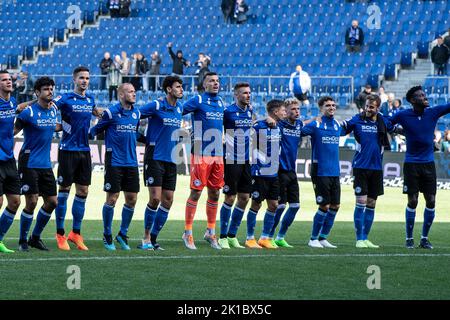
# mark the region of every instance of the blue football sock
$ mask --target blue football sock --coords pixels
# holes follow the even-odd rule
[[[75,195],[72,207],[73,223],[73,230],[81,230],[82,221],[84,216],[85,210],[86,201],[86,197]]]
[[[5,209],[3,213],[0,218],[0,241],[2,241],[5,235],[9,229],[12,224],[14,220],[15,214],[15,212],[12,212],[6,208]]]
[[[105,203],[103,206],[102,214],[103,218],[104,234],[107,235],[112,235],[112,224],[114,212],[114,206],[111,206]]]
[[[145,230],[151,230],[156,216],[157,210],[157,208],[152,208],[147,205],[146,208],[144,215],[144,226]]]
[[[244,214],[244,210],[236,206],[235,206],[232,213],[231,217],[231,221],[229,227],[228,233],[228,237],[236,237],[238,230],[238,229],[240,225]]]
[[[20,240],[22,241],[26,241],[28,237],[28,233],[30,229],[33,219],[33,212],[28,212],[24,209],[21,214],[20,221]]]
[[[375,208],[367,207],[366,208],[364,213],[363,232],[363,239],[361,240],[367,240],[374,220]]]
[[[281,218],[282,215],[286,207],[286,205],[284,204],[279,204],[275,212],[274,221],[274,222],[273,226],[269,234],[269,238],[273,238],[277,227]]]
[[[36,223],[32,233],[32,235],[39,238],[43,230],[47,224],[50,219],[51,215],[51,211],[50,213],[46,211],[45,211],[43,207],[42,206],[38,213],[36,220]]]
[[[157,236],[165,224],[167,220],[169,211],[170,210],[166,208],[161,205],[160,205],[157,211],[155,219],[151,232],[152,235],[156,235]]]
[[[255,212],[251,208],[247,214],[247,239],[255,238],[254,237],[254,235],[256,223],[257,212]]]
[[[329,209],[326,215],[324,223],[322,227],[322,229],[319,236],[319,240],[321,238],[326,239],[328,236],[334,224],[334,222],[337,212],[337,210]]]
[[[121,234],[126,236],[134,213],[134,208],[130,207],[125,204],[123,207],[122,214],[122,220],[120,228],[120,232]]]
[[[427,238],[432,224],[435,216],[435,209],[430,209],[426,207],[424,210],[424,220],[422,232],[422,238]]]
[[[327,213],[322,211],[319,208],[315,215],[313,221],[313,225],[312,229],[311,238],[312,240],[316,240],[318,238],[320,230],[321,230],[325,220]]]
[[[270,237],[269,236],[269,234],[273,226],[275,212],[272,212],[268,210],[266,210],[266,212],[264,216],[263,225],[263,230],[261,236],[261,237],[266,238]]]
[[[415,220],[416,212],[416,210],[411,208],[407,207],[405,212],[406,220],[406,238],[408,239],[412,239],[413,237],[413,232]]]
[[[224,202],[221,208],[220,213],[220,238],[225,238],[228,232],[228,228],[231,214],[231,206]]]
[[[56,226],[57,230],[60,229],[64,229],[65,218],[67,209],[67,201],[69,196],[69,192],[67,191],[59,191],[57,199],[58,201],[57,208],[56,206],[55,212]]]
[[[280,239],[284,238],[290,225],[291,225],[294,220],[296,215],[300,208],[300,204],[298,203],[290,203],[288,209],[283,217],[281,224],[281,226],[276,239]]]
[[[356,204],[354,211],[354,225],[356,233],[356,240],[363,240],[363,234],[364,216],[364,212],[367,206],[359,204]]]

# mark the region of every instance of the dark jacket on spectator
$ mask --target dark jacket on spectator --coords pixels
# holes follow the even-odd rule
[[[441,45],[437,45],[432,49],[431,54],[431,59],[433,63],[440,64],[444,64],[448,62],[449,58],[449,48],[444,44]]]
[[[107,59],[103,58],[100,63],[101,74],[106,75],[104,74],[108,74],[109,70],[109,69],[113,63],[113,60],[111,58]]]
[[[358,95],[358,96],[355,102],[358,108],[364,108],[367,96],[371,94],[372,93],[369,93],[364,90]]]
[[[178,58],[177,54],[174,53],[171,47],[169,47],[169,53],[173,61],[173,65],[172,72],[175,74],[182,75],[183,73],[183,67],[188,65],[187,62],[187,61],[184,57],[180,58]]]
[[[359,30],[359,38],[357,41],[355,38],[355,43],[352,45],[358,45],[362,46],[364,43],[364,35],[363,30],[359,27],[355,28]],[[351,45],[350,40],[350,32],[352,28],[353,27],[349,27],[346,32],[345,37],[345,44],[350,45]]]
[[[161,59],[159,55],[158,54],[155,60],[151,59],[150,64],[150,74],[153,75],[159,75],[160,73],[160,69]]]

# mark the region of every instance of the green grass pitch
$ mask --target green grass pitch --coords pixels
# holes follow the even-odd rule
[[[205,218],[204,199],[199,205],[194,226],[194,236],[198,250],[193,252],[184,248],[181,238],[183,228],[184,206],[189,190],[187,177],[180,176],[174,206],[167,223],[160,235],[160,242],[166,251],[143,251],[135,249],[142,234],[143,222],[143,212],[147,199],[147,191],[142,188],[134,219],[129,231],[131,251],[106,252],[101,241],[102,228],[101,209],[105,196],[102,190],[102,174],[95,174],[87,205],[87,212],[82,231],[90,252],[81,252],[72,247],[70,252],[57,251],[54,237],[55,226],[53,219],[44,231],[43,239],[52,251],[5,254],[0,255],[0,270],[2,299],[158,299],[166,300],[225,299],[296,299],[450,299],[450,290],[448,278],[450,256],[449,191],[438,191],[437,216],[429,237],[436,249],[429,251],[404,249],[404,209],[406,197],[401,194],[401,189],[386,188],[384,196],[380,198],[371,235],[371,241],[381,245],[381,249],[358,249],[354,247],[353,213],[354,197],[350,186],[342,186],[342,206],[329,240],[338,245],[338,249],[312,249],[306,246],[310,231],[312,217],[316,208],[310,183],[301,183],[301,209],[286,238],[295,247],[291,249],[265,250],[236,249],[215,251],[202,238],[206,223]],[[67,284],[70,274],[66,269],[73,264],[80,268],[80,289],[69,290]],[[18,224],[16,219],[4,242],[12,249],[17,248]],[[369,289],[372,273],[367,271],[370,266],[379,266],[379,289]],[[421,199],[418,211],[414,238],[418,242],[422,225],[423,200]],[[243,242],[246,230],[244,220],[238,238]],[[121,201],[116,206],[115,218],[120,218]],[[117,233],[120,221],[115,219],[113,231]],[[259,236],[262,224],[259,219],[256,229]],[[70,228],[71,220],[67,219],[66,230]],[[68,218],[72,218],[69,209]],[[259,218],[263,216],[262,209]]]

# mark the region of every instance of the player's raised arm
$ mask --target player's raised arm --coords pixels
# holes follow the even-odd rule
[[[16,109],[16,113],[19,113],[23,111],[26,107],[31,105],[35,103],[36,102],[38,101],[35,99],[27,102],[24,102],[19,104]]]
[[[143,119],[147,118],[153,115],[156,111],[160,109],[161,101],[159,100],[155,100],[146,104],[139,108],[140,114],[140,118]]]

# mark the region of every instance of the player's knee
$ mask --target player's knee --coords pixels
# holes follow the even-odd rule
[[[238,204],[240,207],[244,207],[248,204],[250,197],[248,194],[242,194],[238,195]]]
[[[276,202],[272,202],[268,203],[268,210],[271,212],[275,212],[277,210],[278,206],[278,201],[274,201]]]
[[[426,207],[430,209],[434,209],[435,207],[435,196],[433,195],[427,195],[426,197],[425,195]]]
[[[224,202],[229,205],[232,206],[234,204],[236,197],[236,195],[225,195],[225,197]]]
[[[164,208],[169,209],[170,209],[173,203],[173,199],[163,199],[161,202],[161,204]]]
[[[8,201],[8,208],[15,212],[17,211],[20,205],[21,201],[19,196],[13,198]],[[1,209],[1,205],[0,203],[0,207]]]
[[[51,212],[56,208],[57,204],[57,199],[56,197],[52,197],[51,199],[46,200],[44,204],[46,211]]]
[[[374,208],[375,208],[376,204],[376,199],[368,198],[367,201],[367,207]]]
[[[201,195],[201,191],[197,190],[193,190],[192,188],[189,198],[189,199],[196,202],[198,201]]]
[[[357,196],[356,199],[356,203],[359,205],[366,206],[368,204],[368,200],[367,196]]]
[[[86,197],[88,196],[88,186],[77,186],[76,191],[77,196]]]
[[[408,199],[408,207],[412,209],[416,209],[418,204],[418,197],[414,195],[415,196],[409,196]]]
[[[337,212],[339,210],[340,206],[340,204],[334,204],[329,206],[329,210],[332,210]]]
[[[161,202],[161,199],[159,198],[153,198],[148,202],[147,206],[151,208],[157,208]]]
[[[319,208],[322,212],[327,212],[329,210],[330,206],[329,204],[325,205],[320,205]]]

